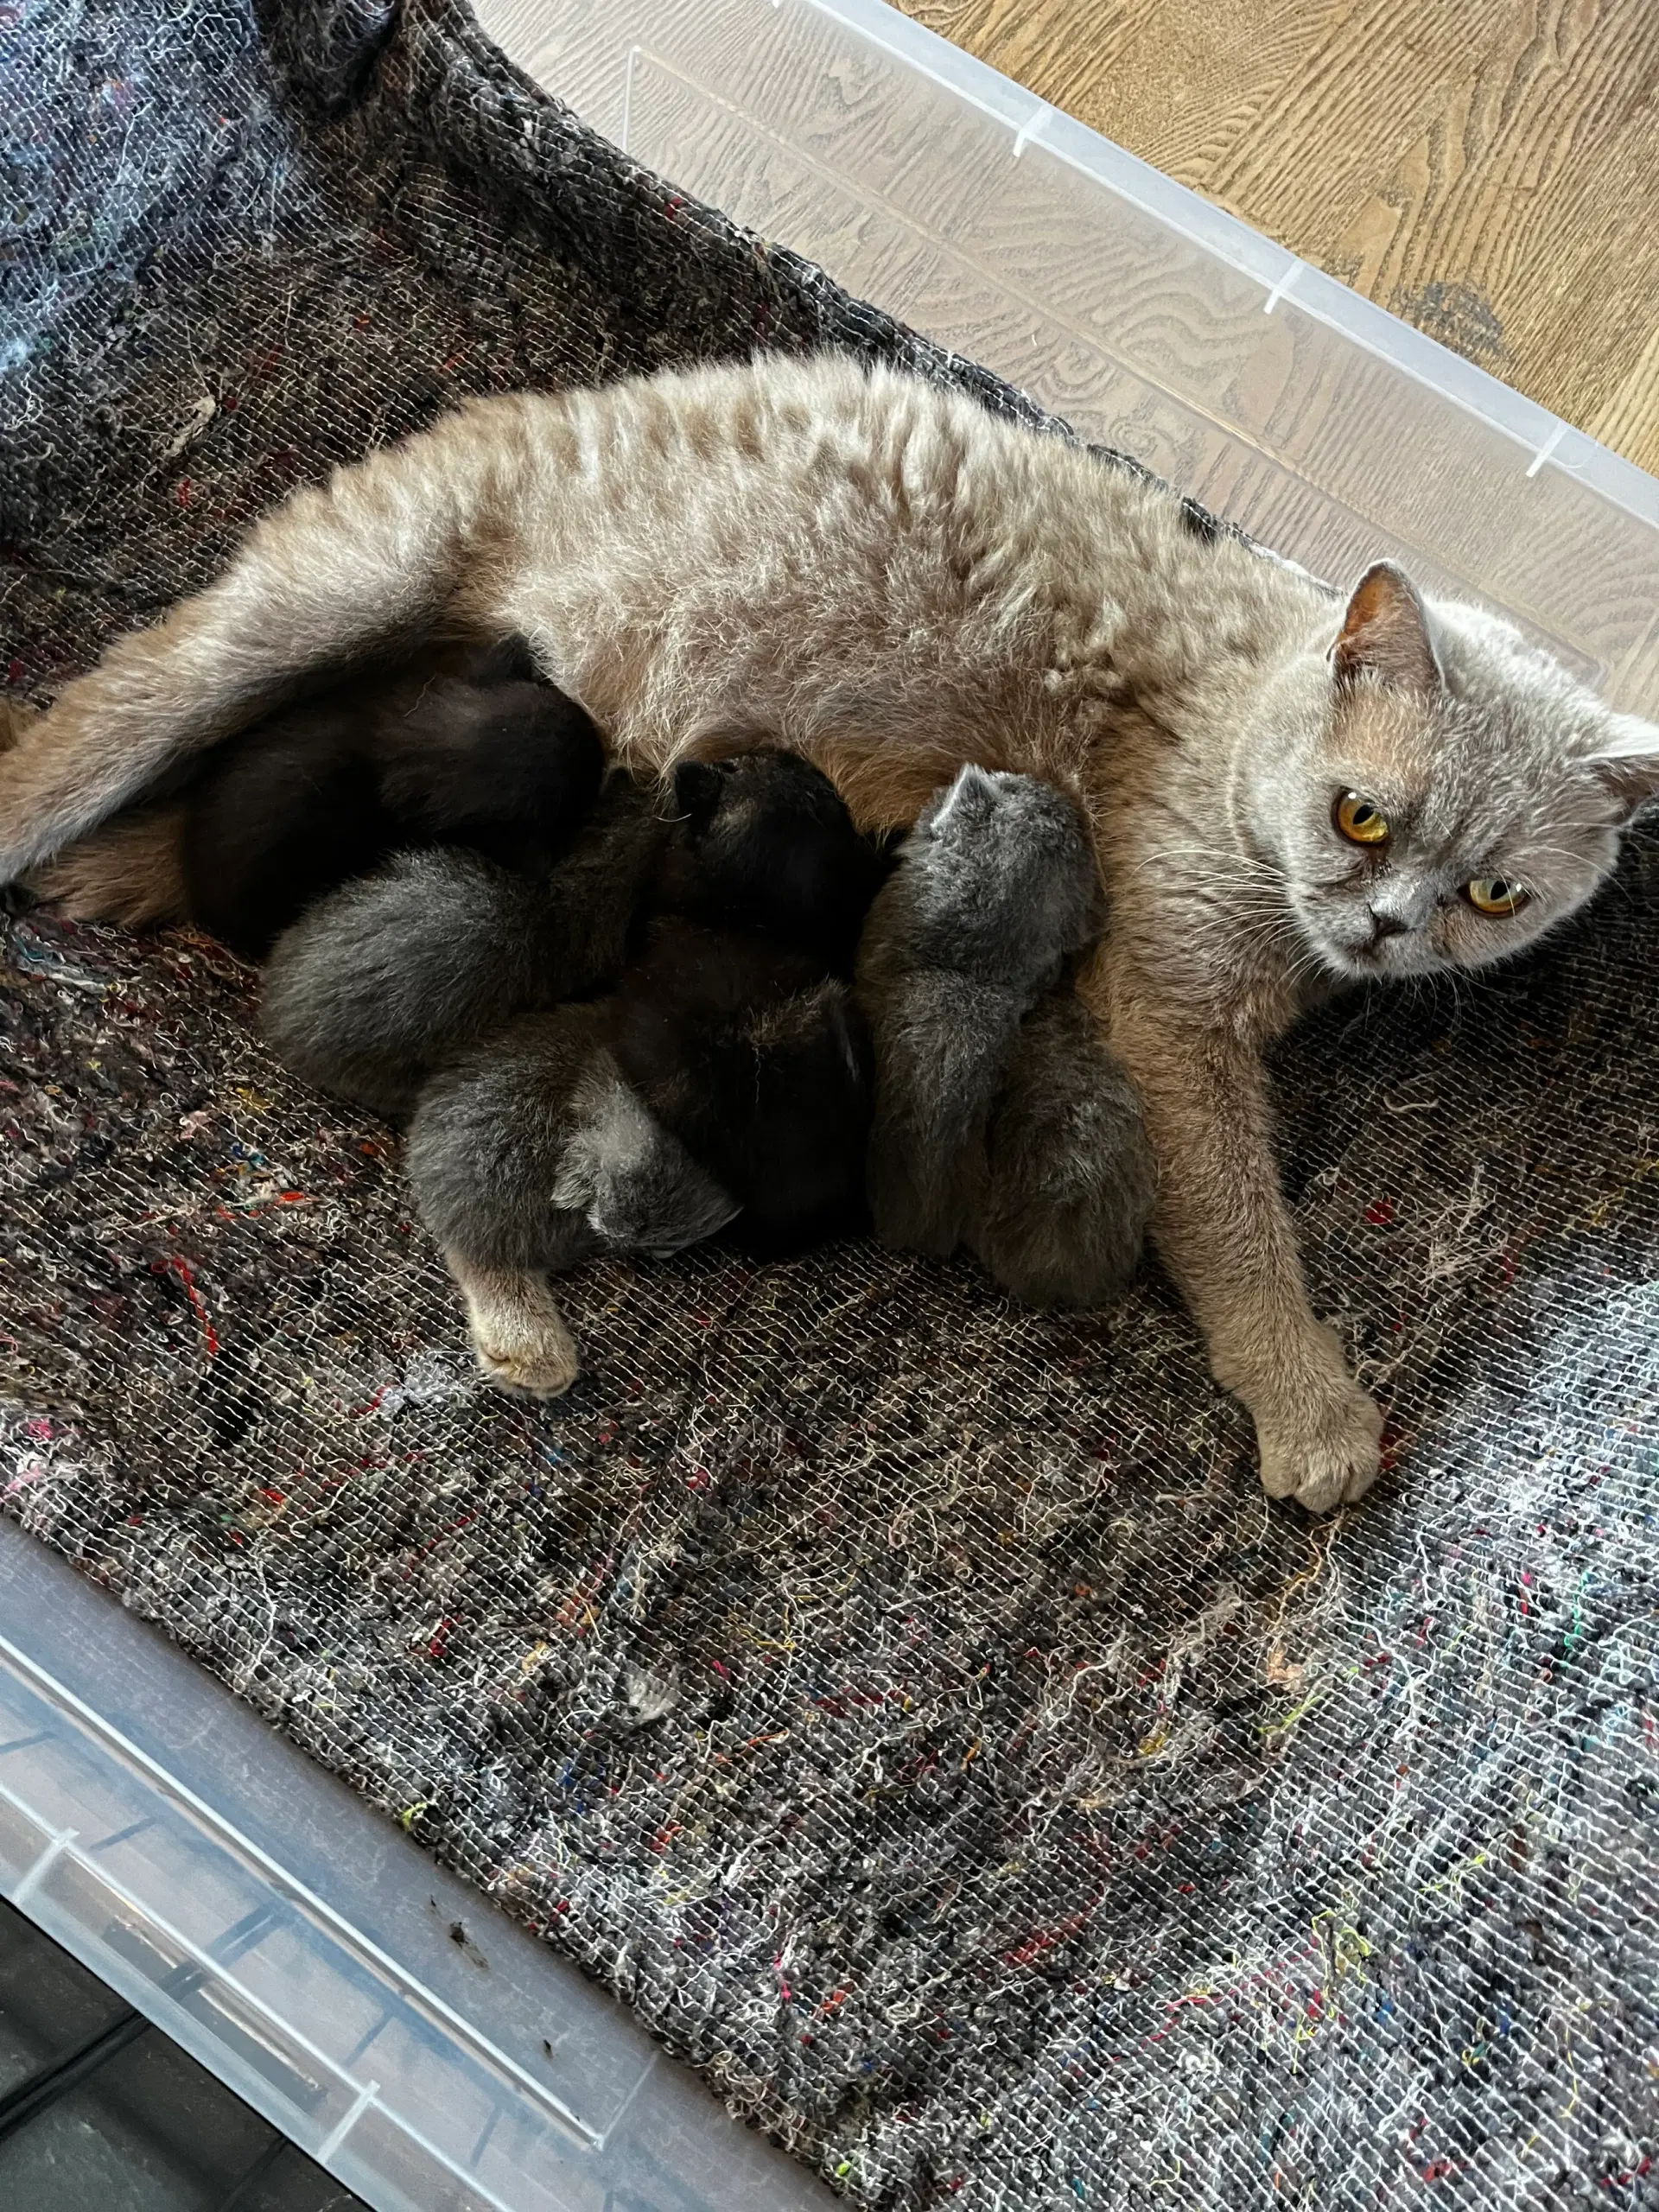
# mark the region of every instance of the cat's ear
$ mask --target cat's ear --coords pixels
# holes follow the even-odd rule
[[[1613,793],[1627,819],[1659,798],[1659,726],[1632,715],[1610,714],[1601,743],[1590,757],[1599,780]]]
[[[1351,596],[1332,656],[1338,685],[1349,685],[1365,674],[1390,685],[1428,697],[1441,690],[1443,676],[1430,616],[1414,585],[1397,565],[1387,561],[1374,563],[1361,578]]]

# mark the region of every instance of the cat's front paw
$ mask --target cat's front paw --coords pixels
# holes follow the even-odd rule
[[[1261,1478],[1267,1494],[1275,1498],[1292,1497],[1311,1512],[1322,1513],[1363,1497],[1380,1471],[1382,1415],[1372,1399],[1340,1368],[1335,1374],[1313,1379],[1270,1408],[1255,1409]]]

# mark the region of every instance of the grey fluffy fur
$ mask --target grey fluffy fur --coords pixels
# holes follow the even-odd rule
[[[1007,1288],[1036,1304],[1096,1304],[1122,1286],[1138,1259],[1154,1190],[1151,1158],[1135,1092],[1062,972],[1099,931],[1098,884],[1081,817],[1062,792],[1039,779],[969,767],[922,815],[872,908],[859,957],[858,995],[873,1031],[878,1075],[868,1184],[875,1230],[884,1242],[944,1255],[965,1242]]]
[[[713,1234],[734,1217],[738,1205],[696,1164],[680,1142],[657,1122],[624,1079],[606,1043],[609,1010],[601,1003],[526,1015],[434,1076],[423,1090],[409,1131],[405,1166],[421,1214],[441,1245],[486,1267],[559,1272],[602,1251],[671,1253]]]
[[[277,941],[267,969],[263,1020],[277,1054],[302,1077],[372,1110],[394,1116],[411,1110],[426,1075],[524,1011],[548,1007],[609,988],[621,974],[634,913],[667,834],[647,795],[620,771],[613,775],[573,848],[544,879],[521,878],[478,856],[454,850],[414,851],[321,901]]]
[[[981,1201],[970,1215],[965,1240],[994,1278],[1028,1304],[1087,1308],[1105,1303],[1123,1290],[1139,1262],[1154,1195],[1156,1173],[1136,1092],[1068,978],[1041,997],[1021,1025],[988,1123]]]

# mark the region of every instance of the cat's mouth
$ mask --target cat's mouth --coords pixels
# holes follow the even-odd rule
[[[1348,938],[1321,931],[1319,948],[1328,965],[1342,975],[1354,979],[1377,980],[1421,976],[1429,972],[1440,964],[1419,932],[1403,933],[1380,938]]]
[[[1419,976],[1435,970],[1441,963],[1421,931],[1414,929],[1378,929],[1374,917],[1357,918],[1344,906],[1335,912],[1320,912],[1318,903],[1298,901],[1302,932],[1311,950],[1330,974],[1351,981],[1377,981]]]

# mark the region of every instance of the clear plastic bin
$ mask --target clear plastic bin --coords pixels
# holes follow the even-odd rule
[[[1391,550],[1425,581],[1478,596],[1521,620],[1630,709],[1659,711],[1659,482],[874,0],[478,0],[482,22],[524,68],[674,183],[824,264],[845,283],[1032,391],[1086,434],[1126,448],[1291,558],[1338,579]],[[387,2212],[799,2212],[832,2201],[807,2174],[739,2126],[613,2002],[429,1859],[165,1643],[8,1523],[0,1527],[0,1890],[368,2202]]]
[[[1485,601],[1518,620],[1626,709],[1659,711],[1659,480],[877,0],[477,0],[480,19],[517,63],[644,163],[763,234],[797,250],[942,344],[982,361],[1067,418],[1082,435],[1121,447],[1286,556],[1336,582],[1392,553],[1427,585]]]
[[[319,1767],[180,1651],[11,1522],[0,1520],[0,1891],[378,2212],[809,2212],[836,2201],[804,2171],[735,2121],[615,2003]]]

